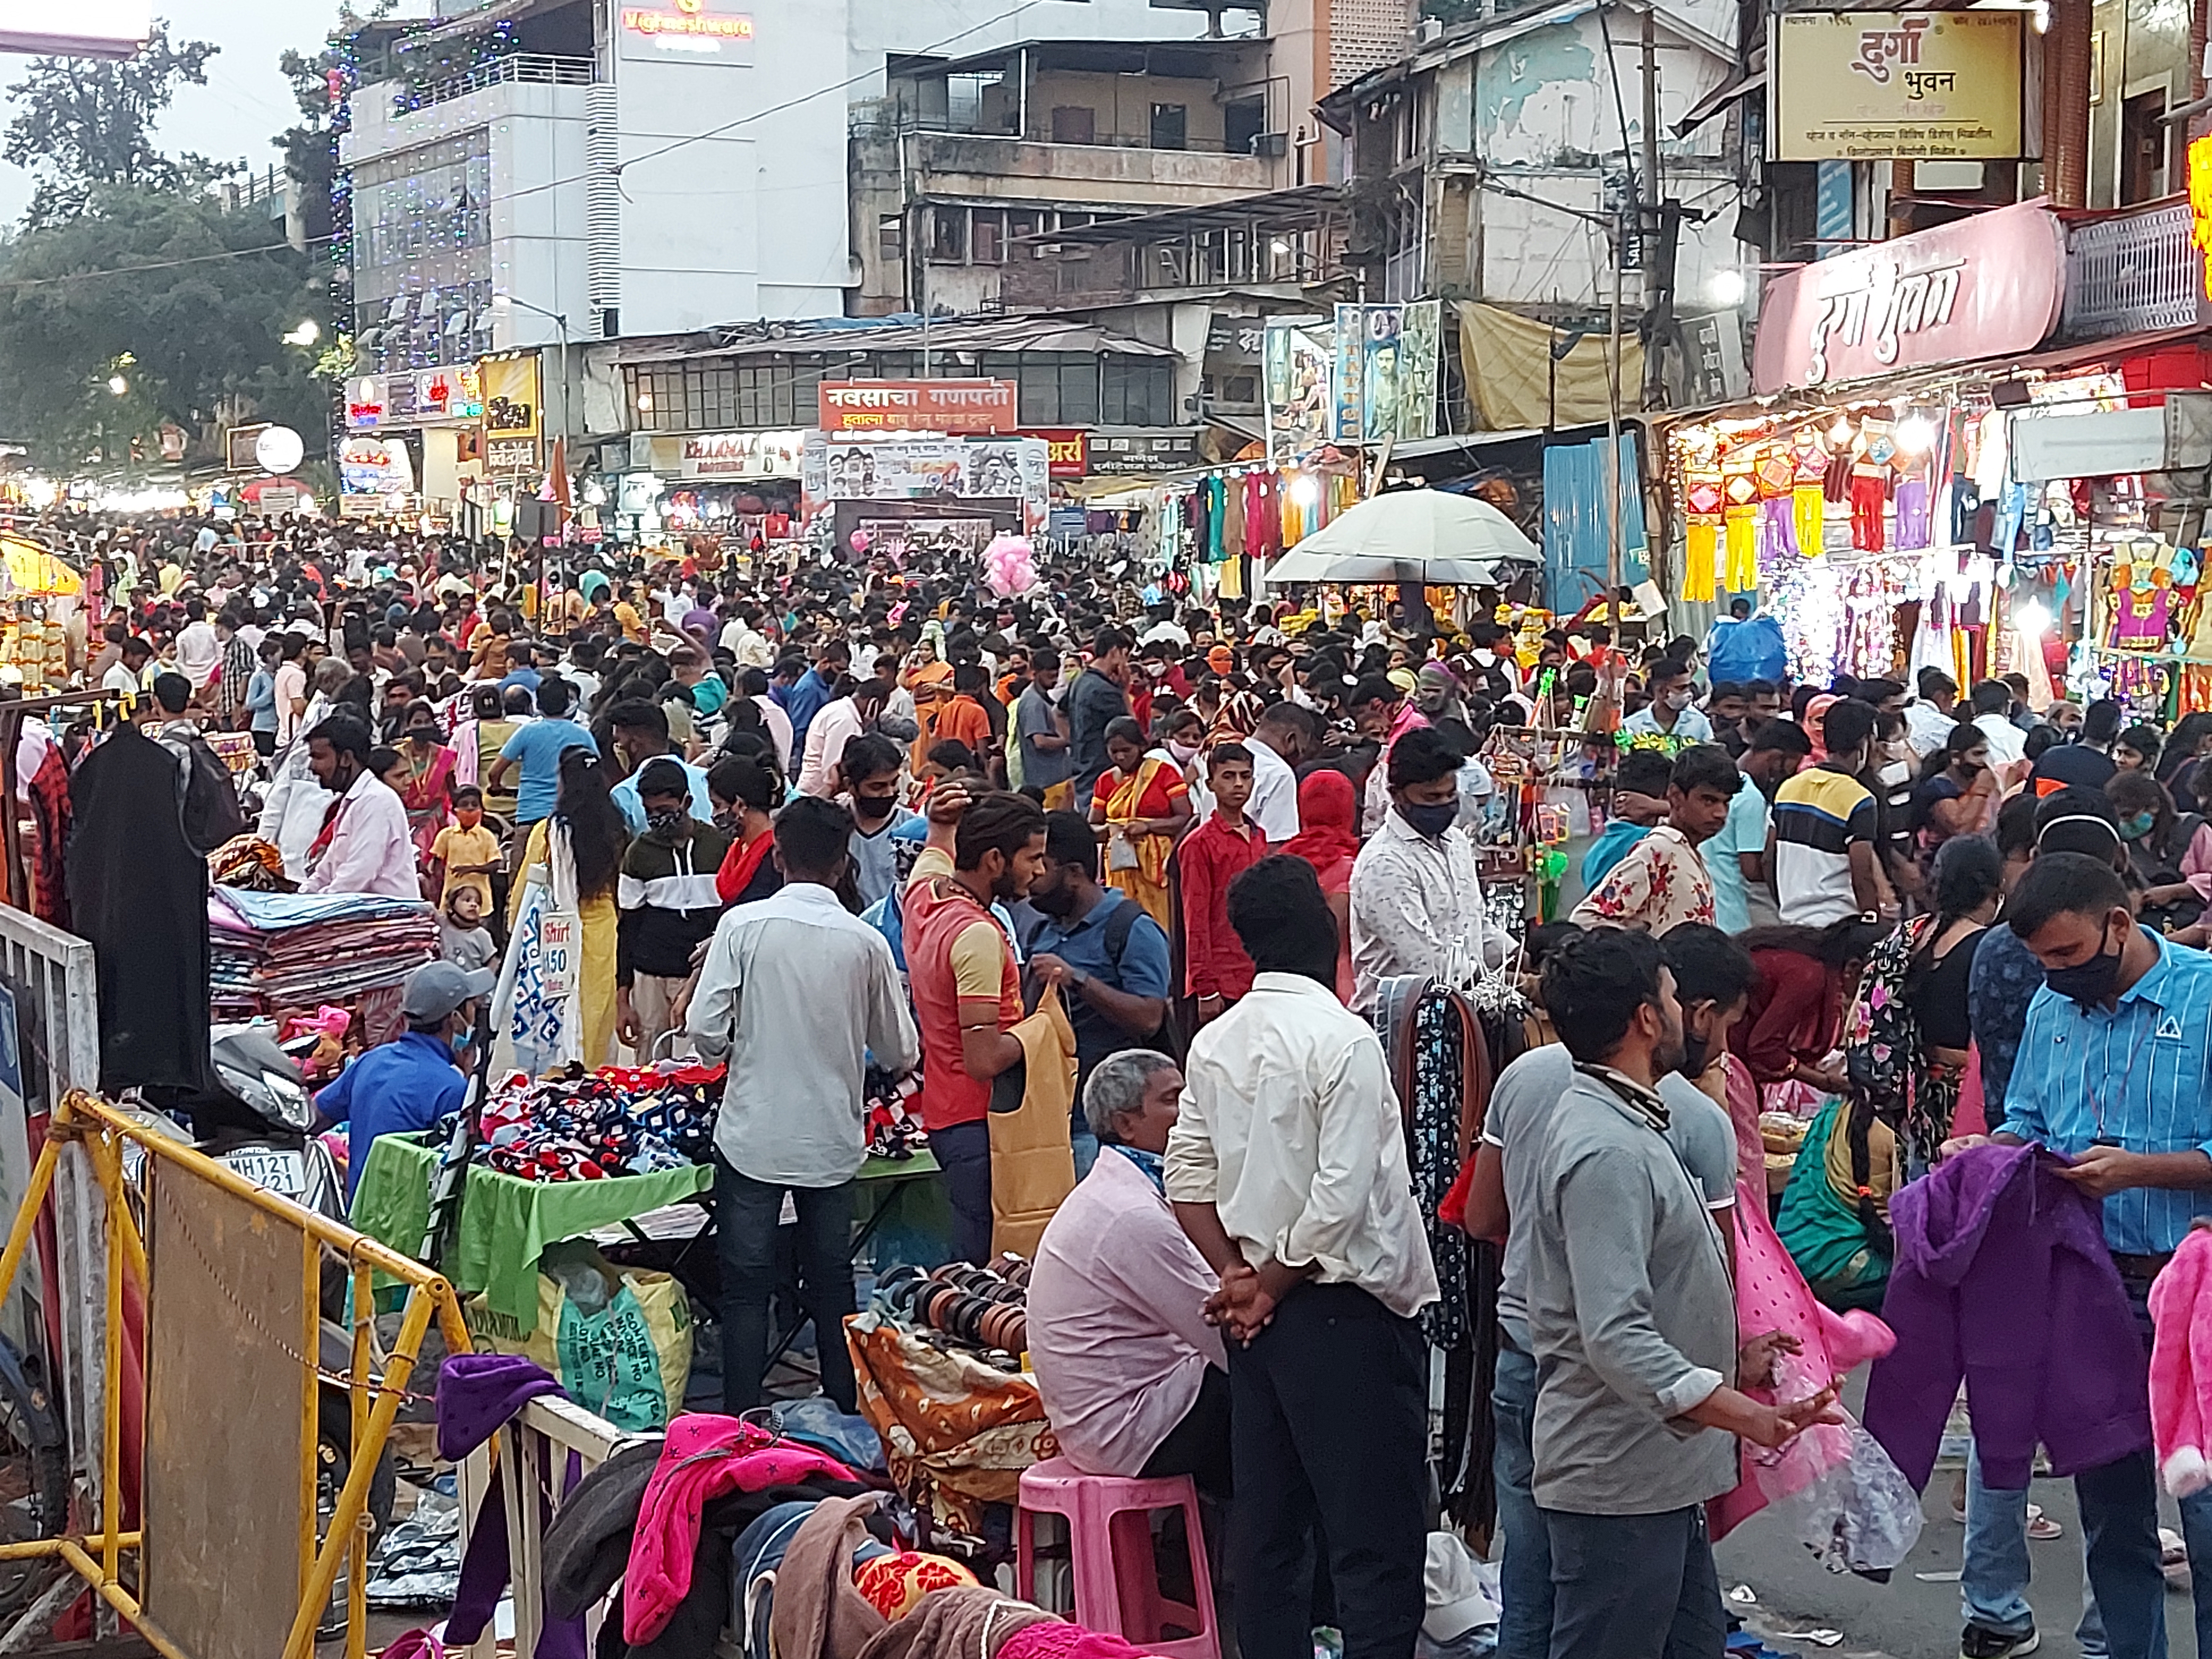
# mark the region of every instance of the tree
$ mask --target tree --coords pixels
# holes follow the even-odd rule
[[[371,0],[364,12],[345,3],[323,51],[312,56],[289,48],[281,55],[279,67],[289,81],[301,118],[300,124],[276,136],[274,142],[284,153],[287,173],[299,185],[305,234],[312,242],[330,236],[335,229],[331,196],[337,165],[337,101],[346,94],[345,62],[339,47],[367,22],[385,18],[394,9],[395,0]]]
[[[181,84],[205,85],[205,65],[219,49],[207,41],[171,42],[164,21],[155,21],[144,50],[127,60],[105,61],[45,58],[34,59],[23,80],[7,94],[18,111],[7,129],[0,157],[31,171],[40,182],[24,222],[28,228],[54,223],[82,211],[98,185],[164,189],[203,181],[217,170],[196,155],[170,158],[155,148],[152,129]]]
[[[23,233],[0,251],[0,434],[30,445],[35,463],[68,472],[96,451],[120,458],[134,437],[152,454],[154,434],[166,419],[185,428],[199,456],[212,454],[222,427],[254,418],[294,425],[317,452],[328,426],[328,386],[315,379],[312,351],[283,343],[281,337],[317,310],[308,281],[314,259],[286,246],[281,228],[254,214],[228,214],[205,192],[97,185],[72,218]]]

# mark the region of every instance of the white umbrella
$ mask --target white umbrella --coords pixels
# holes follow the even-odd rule
[[[1494,585],[1504,575],[1494,568],[1499,562],[1534,564],[1540,559],[1536,547],[1504,514],[1483,501],[1437,489],[1420,489],[1387,493],[1356,504],[1266,568],[1268,585],[1316,582]]]

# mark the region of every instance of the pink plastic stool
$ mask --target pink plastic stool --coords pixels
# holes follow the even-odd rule
[[[1093,1631],[1118,1635],[1135,1647],[1169,1659],[1221,1659],[1208,1563],[1194,1485],[1190,1478],[1128,1479],[1085,1474],[1062,1457],[1032,1465],[1020,1478],[1017,1526],[1017,1595],[1027,1601],[1034,1597],[1036,1571],[1034,1516],[1042,1512],[1060,1515],[1069,1524],[1076,1623]],[[1159,1589],[1148,1516],[1154,1510],[1178,1509],[1183,1516],[1198,1607],[1167,1601]],[[1161,1639],[1169,1626],[1199,1632],[1195,1638]]]

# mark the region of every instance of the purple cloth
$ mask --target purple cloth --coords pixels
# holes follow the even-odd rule
[[[437,1390],[438,1445],[441,1457],[457,1462],[492,1437],[534,1397],[566,1394],[550,1374],[522,1357],[482,1352],[448,1356],[441,1368]],[[503,1479],[495,1478],[472,1524],[447,1633],[447,1644],[457,1650],[475,1642],[488,1626],[511,1577]],[[585,1659],[586,1638],[583,1620],[557,1620],[545,1610],[536,1651],[537,1659]],[[579,1478],[579,1461],[572,1453],[563,1490],[574,1486]],[[541,1498],[541,1525],[550,1520],[550,1507]]]
[[[2057,1172],[2062,1160],[2042,1148],[1990,1145],[1964,1152],[1896,1193],[1889,1207],[1897,1248],[1881,1316],[1897,1334],[1895,1350],[1872,1367],[1863,1421],[1917,1490],[1925,1486],[1962,1376],[1985,1482],[1994,1490],[2027,1487],[2039,1441],[2049,1449],[2052,1474],[2063,1476],[2103,1466],[2151,1446],[2145,1346],[2104,1238],[2101,1205],[2076,1191]]]
[[[1929,485],[1925,479],[1915,477],[1901,480],[1895,489],[1894,501],[1896,514],[1894,547],[1900,551],[1929,548],[1932,536]]]

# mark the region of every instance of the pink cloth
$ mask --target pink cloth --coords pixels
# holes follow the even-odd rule
[[[2163,1485],[2177,1498],[2212,1486],[2212,1449],[2208,1448],[2207,1426],[2212,1424],[2212,1234],[2199,1227],[2191,1231],[2151,1287],[2148,1301],[2155,1327],[2149,1370],[2149,1401],[2154,1446]]]
[[[1097,1632],[1054,1619],[1030,1625],[1011,1634],[997,1650],[996,1659],[1142,1659],[1148,1650],[1133,1645],[1120,1636]]]
[[[678,1416],[669,1425],[664,1448],[642,1497],[625,1579],[623,1637],[634,1647],[659,1637],[690,1591],[693,1561],[704,1503],[732,1491],[754,1492],[823,1474],[848,1482],[858,1478],[848,1466],[811,1449],[778,1440],[764,1429],[718,1414],[695,1413]]]

